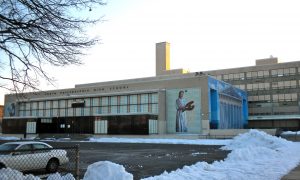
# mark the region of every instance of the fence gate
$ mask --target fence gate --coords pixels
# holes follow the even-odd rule
[[[26,133],[29,134],[36,134],[36,122],[27,122],[26,127]]]
[[[95,120],[94,123],[94,133],[97,134],[107,134],[108,127],[107,122],[107,120]]]

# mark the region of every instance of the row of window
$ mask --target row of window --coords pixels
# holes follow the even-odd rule
[[[75,99],[71,99],[65,100],[67,99],[59,100],[38,101],[30,102],[23,102],[19,104],[19,107],[20,111],[30,110],[34,110],[53,109],[67,108],[71,108],[73,103],[78,102],[82,102],[84,103],[84,107],[96,107],[111,106],[130,105],[147,104],[158,103],[158,94],[156,93],[147,93],[145,94],[136,94],[132,95],[116,96],[109,96],[101,97],[89,98]]]
[[[273,94],[272,97],[272,101],[275,102],[284,102],[293,101],[297,101],[297,93],[288,93],[286,94]],[[258,95],[256,96],[248,96],[248,101],[251,102],[263,101],[270,102],[271,100],[271,96],[269,95]]]
[[[19,116],[27,116],[46,117],[58,117],[79,116],[89,116],[105,114],[118,114],[139,113],[152,113],[157,114],[158,112],[158,104],[142,104],[138,105],[132,105],[110,106],[96,107],[74,108],[54,109],[32,110],[20,110],[19,112]]]
[[[219,80],[244,80],[245,78],[249,79],[253,79],[260,78],[269,77],[271,73],[272,78],[273,77],[277,77],[295,75],[296,73],[296,68],[292,67],[294,68],[288,68],[274,69],[269,71],[267,70],[258,71],[254,71],[238,73],[232,73],[228,74],[218,75],[215,77]],[[300,66],[298,69],[298,72],[300,72]]]
[[[275,89],[295,88],[297,87],[297,83],[296,80],[292,80],[290,81],[282,81],[269,83],[260,83],[246,84],[248,85],[242,84],[234,85],[234,86],[243,90],[251,91],[260,90],[269,90],[270,88]],[[270,86],[271,84],[271,88]],[[300,84],[300,81],[299,82]]]

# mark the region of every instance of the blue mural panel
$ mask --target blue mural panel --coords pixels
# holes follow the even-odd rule
[[[237,129],[246,127],[248,123],[248,110],[247,95],[246,91],[237,88],[230,84],[218,80],[208,76],[208,84],[209,108],[210,116],[209,114],[210,126],[211,129]]]

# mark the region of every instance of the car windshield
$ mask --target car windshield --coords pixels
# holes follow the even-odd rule
[[[0,151],[10,151],[15,150],[16,147],[20,145],[18,144],[4,144],[0,145]]]

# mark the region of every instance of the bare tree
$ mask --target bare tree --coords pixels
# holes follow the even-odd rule
[[[101,19],[89,19],[84,16],[96,6],[105,4],[100,0],[0,0],[0,88],[8,89],[18,93],[30,89],[37,89],[40,82],[39,79],[42,78],[50,82],[53,80],[44,69],[46,64],[50,64],[56,66],[63,66],[73,64],[81,64],[80,57],[84,54],[83,50],[90,47],[95,44],[98,40],[97,38],[89,38],[86,34],[85,28],[89,25],[94,24]]]

